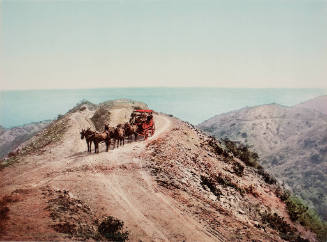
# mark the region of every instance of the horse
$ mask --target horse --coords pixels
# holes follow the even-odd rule
[[[99,153],[99,143],[101,142],[105,142],[106,144],[106,149],[107,153],[109,151],[110,141],[110,136],[109,132],[106,131],[102,133],[94,132],[93,136],[92,134],[92,139],[94,143],[95,148],[95,152],[93,153]]]
[[[124,124],[125,136],[129,138],[131,137],[131,141],[133,138],[133,134],[134,136],[134,140],[137,141],[137,139],[138,133],[137,135],[138,126],[136,125],[131,125],[131,124],[127,122]]]
[[[125,133],[125,131],[122,124],[119,124],[115,129],[113,137],[116,141],[117,139],[117,149],[118,147],[118,146],[122,144],[124,145]],[[115,147],[115,142],[114,145]]]
[[[112,137],[113,141],[113,145],[115,148],[115,137],[114,139],[115,128],[113,127],[111,127],[107,124],[105,124],[104,131],[109,133],[111,139]]]
[[[80,133],[81,135],[81,139],[84,139],[85,136],[86,143],[88,148],[88,152],[91,152],[92,137],[94,133],[94,132],[90,130],[90,128],[85,129],[87,130],[83,129],[82,130]]]

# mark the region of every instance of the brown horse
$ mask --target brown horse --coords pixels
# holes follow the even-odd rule
[[[80,133],[81,135],[81,139],[84,139],[85,136],[86,143],[88,148],[88,152],[91,152],[91,145],[93,140],[92,140],[94,132],[90,130],[90,128],[85,129],[87,130],[83,129],[82,130]]]
[[[93,137],[92,135],[92,139],[94,143],[95,149],[95,153],[99,153],[99,143],[104,142],[106,143],[106,149],[107,153],[109,151],[110,141],[110,136],[109,132],[97,133],[99,132],[94,132]]]
[[[113,141],[113,145],[115,148],[115,137],[114,139],[115,128],[113,127],[111,127],[107,124],[105,124],[104,131],[109,133],[111,139],[112,137]]]
[[[126,122],[124,125],[125,135],[126,137],[131,138],[131,142],[133,139],[133,134],[134,136],[134,140],[137,141],[137,139],[138,133],[137,135],[138,126],[136,125],[131,125],[130,123]]]
[[[117,148],[118,146],[123,144],[124,146],[125,132],[124,128],[122,124],[119,124],[115,129],[113,137],[116,141],[117,139]],[[115,142],[114,145],[115,147]]]

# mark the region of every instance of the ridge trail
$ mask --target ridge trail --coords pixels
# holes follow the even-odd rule
[[[154,135],[145,141],[132,142],[106,152],[104,144],[100,145],[100,154],[88,153],[85,141],[80,139],[80,129],[89,127],[94,128],[90,118],[94,112],[86,110],[82,112],[77,112],[69,115],[69,127],[65,134],[61,143],[47,146],[43,154],[28,156],[22,162],[7,169],[0,182],[0,189],[5,188],[4,192],[9,193],[17,189],[29,190],[34,195],[19,206],[19,213],[10,216],[11,223],[19,223],[17,216],[26,216],[32,221],[40,220],[41,207],[46,207],[46,201],[41,195],[41,190],[45,187],[51,187],[55,190],[67,190],[71,196],[82,200],[100,217],[104,215],[111,215],[124,221],[127,228],[130,232],[131,241],[142,238],[142,241],[217,241],[214,237],[203,228],[199,223],[179,209],[177,203],[157,189],[156,184],[139,157],[147,148],[148,143],[159,138],[172,128],[172,119],[164,115],[154,115],[156,130]],[[51,222],[49,217],[43,216],[44,223],[36,223],[29,227],[29,235],[31,229],[37,231],[47,231]],[[9,226],[8,231],[15,235],[17,239],[30,239],[23,230],[13,232],[16,226]],[[36,199],[40,202],[40,213],[30,214],[30,207]],[[49,239],[53,237],[41,237],[38,239]]]

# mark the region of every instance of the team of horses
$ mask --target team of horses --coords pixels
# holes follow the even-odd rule
[[[134,135],[134,140],[137,141],[138,133],[140,127],[127,122],[124,124],[120,124],[115,127],[110,127],[107,125],[105,125],[104,130],[104,132],[102,132],[92,131],[90,128],[84,129],[80,132],[81,136],[81,140],[85,138],[88,150],[88,152],[91,152],[91,147],[93,142],[94,144],[94,151],[95,153],[99,153],[99,144],[103,141],[106,145],[106,150],[108,153],[111,142],[113,142],[113,147],[115,148],[117,144],[117,148],[121,145],[125,145],[125,138],[129,138],[132,142]]]

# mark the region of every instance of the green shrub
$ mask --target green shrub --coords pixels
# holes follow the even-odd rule
[[[210,138],[208,142],[208,144],[213,150],[216,155],[221,155],[225,157],[226,158],[230,157],[230,155],[228,151],[229,150],[224,149],[219,143],[220,142],[213,137],[211,136],[208,138]]]
[[[309,241],[300,237],[295,228],[291,227],[284,219],[277,214],[276,213],[272,214],[267,212],[265,212],[261,214],[262,221],[264,224],[268,224],[271,228],[279,232],[280,237],[285,240],[288,241],[295,241],[299,242],[304,241]]]
[[[222,140],[227,150],[233,154],[233,155],[241,160],[248,166],[256,168],[259,166],[258,159],[259,161],[259,157],[257,153],[253,151],[251,151],[248,145],[245,145],[241,143],[237,143],[230,140],[226,138]]]
[[[308,208],[300,198],[293,196],[288,196],[287,200],[285,201],[287,210],[290,216],[291,220],[299,222],[302,225],[308,228],[316,234],[319,240],[323,241],[327,241],[327,223],[321,219],[317,213],[312,209]]]

